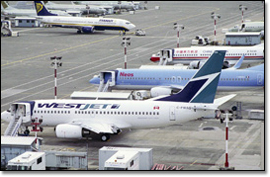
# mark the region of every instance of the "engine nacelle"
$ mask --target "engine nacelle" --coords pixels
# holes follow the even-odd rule
[[[173,90],[169,88],[159,87],[155,87],[150,90],[151,97],[155,97],[165,95],[171,95],[173,92]]]
[[[77,138],[81,139],[83,136],[83,131],[82,127],[81,127],[77,125],[64,124],[60,124],[56,126],[55,132],[57,137],[60,138]]]
[[[189,69],[200,69],[203,65],[205,62],[206,61],[192,61],[191,63],[190,61]],[[223,64],[223,65],[222,69],[226,69],[230,67],[230,63],[228,61],[224,61]]]
[[[82,32],[85,33],[94,33],[94,27],[82,27]]]
[[[191,63],[190,61],[189,69],[198,69],[202,67],[205,62],[206,61],[192,61]]]

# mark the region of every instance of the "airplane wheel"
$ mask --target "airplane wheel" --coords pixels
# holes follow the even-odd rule
[[[24,135],[28,136],[30,133],[30,131],[28,129],[24,131]]]
[[[223,119],[221,117],[220,119],[220,123],[223,123]]]
[[[101,137],[101,141],[105,142],[109,140],[110,139],[110,135],[108,134],[102,134]]]

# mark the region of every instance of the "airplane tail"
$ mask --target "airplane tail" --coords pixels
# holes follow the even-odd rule
[[[205,63],[197,72],[181,91],[176,94],[158,99],[154,101],[169,101],[176,102],[197,103],[213,103],[215,97],[218,84],[221,70],[223,65],[224,57],[227,51],[223,50],[216,50],[212,55]]]
[[[41,1],[34,1],[35,5],[35,8],[38,16],[57,16],[57,14],[50,13]]]

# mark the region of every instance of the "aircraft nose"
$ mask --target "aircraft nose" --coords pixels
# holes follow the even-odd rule
[[[97,77],[93,77],[89,82],[89,83],[94,84],[99,84],[100,83],[100,79]]]
[[[9,122],[9,116],[10,114],[6,111],[5,111],[1,113],[1,120],[3,120],[7,122]]]
[[[133,29],[137,27],[133,24],[130,24],[130,29]]]
[[[153,62],[158,62],[160,59],[160,57],[153,56],[149,59]]]

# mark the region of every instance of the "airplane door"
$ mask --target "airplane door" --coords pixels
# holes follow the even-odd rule
[[[169,118],[170,116],[170,121],[175,121],[176,120],[175,117],[175,107],[170,107],[170,114]]]
[[[15,116],[15,119],[18,119],[22,117],[23,119],[23,123],[30,122],[31,120],[32,115],[31,110],[31,104],[27,103],[15,103],[11,105],[11,112],[12,116]]]
[[[262,74],[258,74],[257,77],[257,85],[263,85],[263,81],[262,76],[263,78]]]

